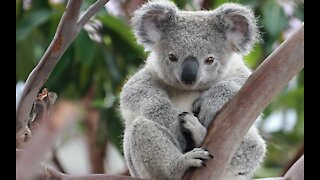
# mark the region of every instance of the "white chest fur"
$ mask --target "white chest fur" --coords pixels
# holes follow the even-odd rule
[[[195,100],[200,96],[200,92],[196,91],[186,91],[184,92],[174,93],[170,98],[173,104],[178,110],[183,111],[192,112],[192,105]]]

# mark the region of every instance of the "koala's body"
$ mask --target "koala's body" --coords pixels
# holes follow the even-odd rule
[[[191,167],[200,167],[205,165],[204,161],[213,157],[206,149],[200,147],[207,132],[208,127],[218,110],[236,94],[251,73],[242,60],[242,55],[248,53],[258,38],[258,32],[254,15],[249,8],[236,4],[225,4],[212,11],[180,11],[172,2],[164,1],[151,1],[136,10],[132,19],[132,24],[137,40],[150,54],[144,66],[125,83],[120,96],[120,109],[125,122],[125,128],[123,144],[125,158],[129,169],[132,176],[150,179],[181,179],[186,171]],[[266,150],[265,144],[256,129],[252,127],[237,150],[225,174],[223,179],[249,179],[256,168],[262,160]]]

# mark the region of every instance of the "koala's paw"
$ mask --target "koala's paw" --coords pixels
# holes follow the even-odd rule
[[[183,155],[183,161],[185,162],[181,162],[191,167],[202,167],[207,165],[203,162],[208,159],[212,159],[213,157],[209,152],[209,151],[204,148],[194,148],[194,149],[188,152]]]
[[[229,168],[232,169],[232,172],[237,175],[248,176],[256,169],[263,160],[264,157],[266,152],[266,145],[264,141],[260,136],[256,128],[252,127],[250,129],[233,156],[229,165]]]
[[[211,122],[219,109],[221,106],[214,102],[214,100],[208,97],[202,97],[198,99],[193,103],[193,112],[203,126],[208,127]]]
[[[224,105],[237,93],[241,86],[236,82],[229,80],[225,80],[227,81],[222,81],[218,83],[212,87],[207,91],[201,94],[201,95],[193,104],[193,112],[197,117],[203,126],[208,127],[216,115],[217,113],[222,107]]]
[[[207,131],[205,127],[199,122],[198,118],[193,115],[192,114],[187,112],[182,112],[184,113],[179,114],[179,119],[182,130],[183,131],[191,135],[192,140],[194,141],[194,145],[197,147],[199,147],[202,143],[206,135]]]

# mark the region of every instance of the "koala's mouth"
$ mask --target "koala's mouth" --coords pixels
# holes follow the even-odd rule
[[[182,81],[179,81],[179,83],[183,90],[197,90],[197,83],[198,85],[197,81],[195,81],[191,83],[187,84]]]

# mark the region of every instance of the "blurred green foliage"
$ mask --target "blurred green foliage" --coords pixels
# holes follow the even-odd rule
[[[92,102],[93,106],[101,110],[101,116],[99,128],[97,134],[97,142],[101,142],[107,139],[114,143],[121,150],[121,138],[123,129],[118,108],[118,96],[122,86],[128,75],[134,73],[143,62],[147,55],[141,47],[137,45],[130,29],[128,16],[115,16],[106,10],[102,10],[95,16],[94,21],[90,21],[91,30],[82,30],[76,40],[72,43],[55,68],[45,85],[49,90],[57,93],[59,98],[64,98],[78,100],[85,96],[91,86],[95,88],[95,96]],[[257,173],[256,177],[265,177],[278,176],[285,164],[293,158],[299,146],[303,145],[304,131],[304,71],[301,71],[297,76],[277,97],[265,110],[263,119],[258,125],[262,130],[262,134],[268,142],[268,155],[263,166]],[[50,1],[35,0],[27,7],[22,0],[16,0],[16,82],[25,81],[28,75],[40,59],[53,38],[57,26],[65,8],[65,3],[54,3]],[[273,0],[237,0],[238,3],[252,6],[259,20],[263,43],[256,45],[252,53],[245,57],[247,64],[254,70],[284,39],[285,32],[293,28],[290,22],[294,20],[304,20],[304,5],[300,3],[290,7],[290,0],[285,6],[293,8],[293,13],[286,14],[283,7]],[[281,112],[282,116],[278,120],[284,125],[287,119],[285,115],[288,110],[294,110],[294,127],[289,131],[282,128],[273,132],[264,132],[263,127],[269,117],[275,112]],[[174,0],[180,8],[197,9],[195,2],[191,0]],[[210,0],[210,10],[227,1],[225,0]],[[93,1],[84,2],[84,8],[89,6]],[[92,40],[91,36],[96,36],[100,42]]]

